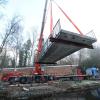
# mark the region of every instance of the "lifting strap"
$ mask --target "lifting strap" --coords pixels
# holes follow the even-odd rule
[[[52,1],[50,0],[51,5],[50,9],[51,7],[50,12],[50,36],[52,36],[53,23],[53,19],[52,12]]]
[[[84,35],[83,34],[73,21],[71,19],[62,9],[55,1],[54,2],[61,11],[65,16],[72,24],[77,30],[80,34],[80,35]]]

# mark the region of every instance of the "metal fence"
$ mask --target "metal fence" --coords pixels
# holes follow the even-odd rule
[[[50,40],[50,35],[44,44],[41,52],[40,53],[39,58],[40,60],[42,56],[43,58],[43,56],[51,45],[52,44]],[[60,20],[61,19],[59,19],[54,27],[52,32],[51,35],[53,38],[57,38],[56,37],[59,33],[61,29]]]
[[[89,31],[87,34],[86,32],[86,36],[96,39],[97,39],[95,34],[93,30]]]

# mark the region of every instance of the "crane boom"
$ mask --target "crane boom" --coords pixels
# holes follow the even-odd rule
[[[44,11],[43,16],[41,28],[41,32],[39,33],[43,34],[44,27],[45,25],[46,13],[47,6],[48,0],[46,0],[45,3]],[[41,35],[40,34],[40,36],[41,36]]]
[[[46,0],[45,3],[44,11],[43,16],[42,22],[40,35],[38,45],[38,54],[39,56],[39,52],[40,52],[42,48],[43,38],[43,32],[45,24],[46,14],[47,4],[48,0]]]
[[[42,73],[40,65],[38,62],[38,57],[41,51],[43,42],[43,32],[45,24],[46,17],[46,13],[48,0],[45,1],[45,5],[44,9],[42,22],[40,35],[39,39],[38,46],[37,54],[35,60],[35,73],[40,74]]]

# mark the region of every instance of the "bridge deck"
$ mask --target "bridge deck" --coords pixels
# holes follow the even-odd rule
[[[86,36],[82,36],[78,34],[72,32],[66,31],[61,29],[59,32],[59,33],[52,37],[47,40],[41,52],[41,55],[39,57],[39,62],[42,63],[54,63],[59,60],[79,50],[83,48],[88,48],[92,49],[93,48],[92,43],[96,42],[96,40],[97,39]]]
[[[88,48],[92,49],[93,48],[92,43],[96,42],[96,39],[88,36],[83,36],[79,34],[72,32],[64,30],[61,27],[60,21],[59,19],[53,29],[52,33],[52,37],[48,38],[44,45],[43,46],[42,51],[41,51],[39,56],[38,58],[38,62],[41,63],[57,63],[55,62],[77,51],[83,48]]]

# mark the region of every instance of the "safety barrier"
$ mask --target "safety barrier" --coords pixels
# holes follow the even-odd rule
[[[56,37],[59,33],[61,29],[60,18],[55,25],[52,32],[46,41],[42,48],[42,51],[40,52],[39,59],[41,59],[41,58],[46,52],[51,45],[50,36],[54,37],[52,38],[56,38]]]

